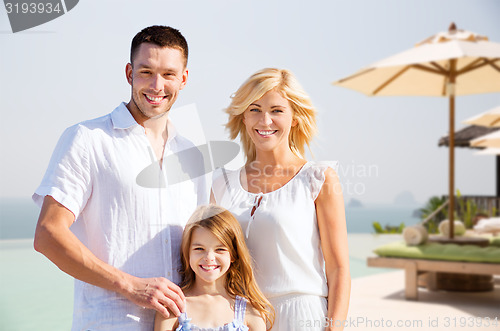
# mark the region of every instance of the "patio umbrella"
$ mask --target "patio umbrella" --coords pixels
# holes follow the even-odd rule
[[[479,137],[475,139],[470,142],[471,146],[476,146],[490,148],[500,148],[500,130],[498,130]]]
[[[476,144],[472,146],[472,141],[476,138],[483,136],[500,128],[500,106],[499,106],[480,114],[465,120],[464,123],[470,124],[474,127],[487,129],[480,135],[471,138],[469,144],[471,148],[485,148],[480,144],[478,144],[479,140],[476,140]],[[484,155],[496,155],[496,193],[497,197],[500,197],[500,152],[500,148],[486,148],[487,149],[475,154]],[[489,132],[487,130],[493,130]]]
[[[470,118],[464,121],[464,123],[472,125],[478,125],[488,127],[496,127],[500,128],[500,106],[497,107],[476,116]]]
[[[450,239],[454,236],[453,224],[454,196],[454,131],[455,95],[463,95],[494,92],[500,92],[500,43],[489,42],[487,37],[471,32],[457,29],[453,22],[447,32],[442,32],[430,37],[419,43],[413,48],[375,63],[350,76],[335,82],[333,84],[356,90],[370,96],[414,95],[419,96],[443,96],[449,98],[449,131],[450,137],[449,160],[449,197]]]
[[[478,125],[470,125],[459,130],[454,133],[454,146],[467,148],[484,150],[484,147],[478,146],[471,146],[471,141],[475,139],[485,135],[489,133],[497,131],[500,128],[493,127],[489,127]],[[497,154],[496,157],[496,196],[500,198],[500,153],[492,153],[492,149],[490,147],[489,151],[485,152],[482,151],[475,154],[493,155]],[[449,146],[449,136],[445,136],[440,138],[437,146]]]
[[[500,148],[487,148],[482,150],[481,150],[475,153],[477,155],[495,155],[500,156]]]
[[[498,130],[498,128],[489,128],[484,126],[474,125],[470,125],[459,130],[454,133],[454,147],[461,147],[475,149],[482,149],[484,148],[479,146],[475,147],[470,145],[470,141],[474,139],[487,134]],[[449,136],[442,136],[438,142],[438,146],[444,146],[449,147]]]

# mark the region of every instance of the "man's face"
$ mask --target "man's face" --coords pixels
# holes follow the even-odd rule
[[[133,116],[140,124],[149,119],[156,118],[166,115],[176,100],[180,90],[183,89],[187,81],[188,72],[185,66],[185,60],[180,50],[175,48],[162,47],[149,43],[144,43],[139,46],[132,64],[127,64],[126,69],[127,79],[132,88],[132,93],[130,102],[128,106]]]

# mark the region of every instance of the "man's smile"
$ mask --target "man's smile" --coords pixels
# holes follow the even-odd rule
[[[152,104],[159,104],[167,97],[165,96],[159,96],[144,94],[145,97],[148,102]]]

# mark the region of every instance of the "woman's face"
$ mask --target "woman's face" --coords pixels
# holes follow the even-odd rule
[[[293,111],[288,100],[275,90],[270,90],[259,99],[253,102],[245,111],[243,115],[243,123],[245,124],[246,130],[255,145],[257,151],[273,151],[280,148],[289,148],[288,138],[292,127],[296,125],[296,121],[293,117]]]

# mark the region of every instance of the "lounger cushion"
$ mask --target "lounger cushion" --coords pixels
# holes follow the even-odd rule
[[[408,246],[403,242],[394,242],[378,247],[373,251],[378,255],[384,257],[394,257],[438,260],[476,262],[500,263],[500,247],[488,246],[490,247],[482,247],[470,245],[443,244],[437,243],[427,243],[423,245],[415,246]]]
[[[492,237],[490,240],[490,244],[491,246],[495,246],[500,247],[500,236],[496,236],[498,237]]]

